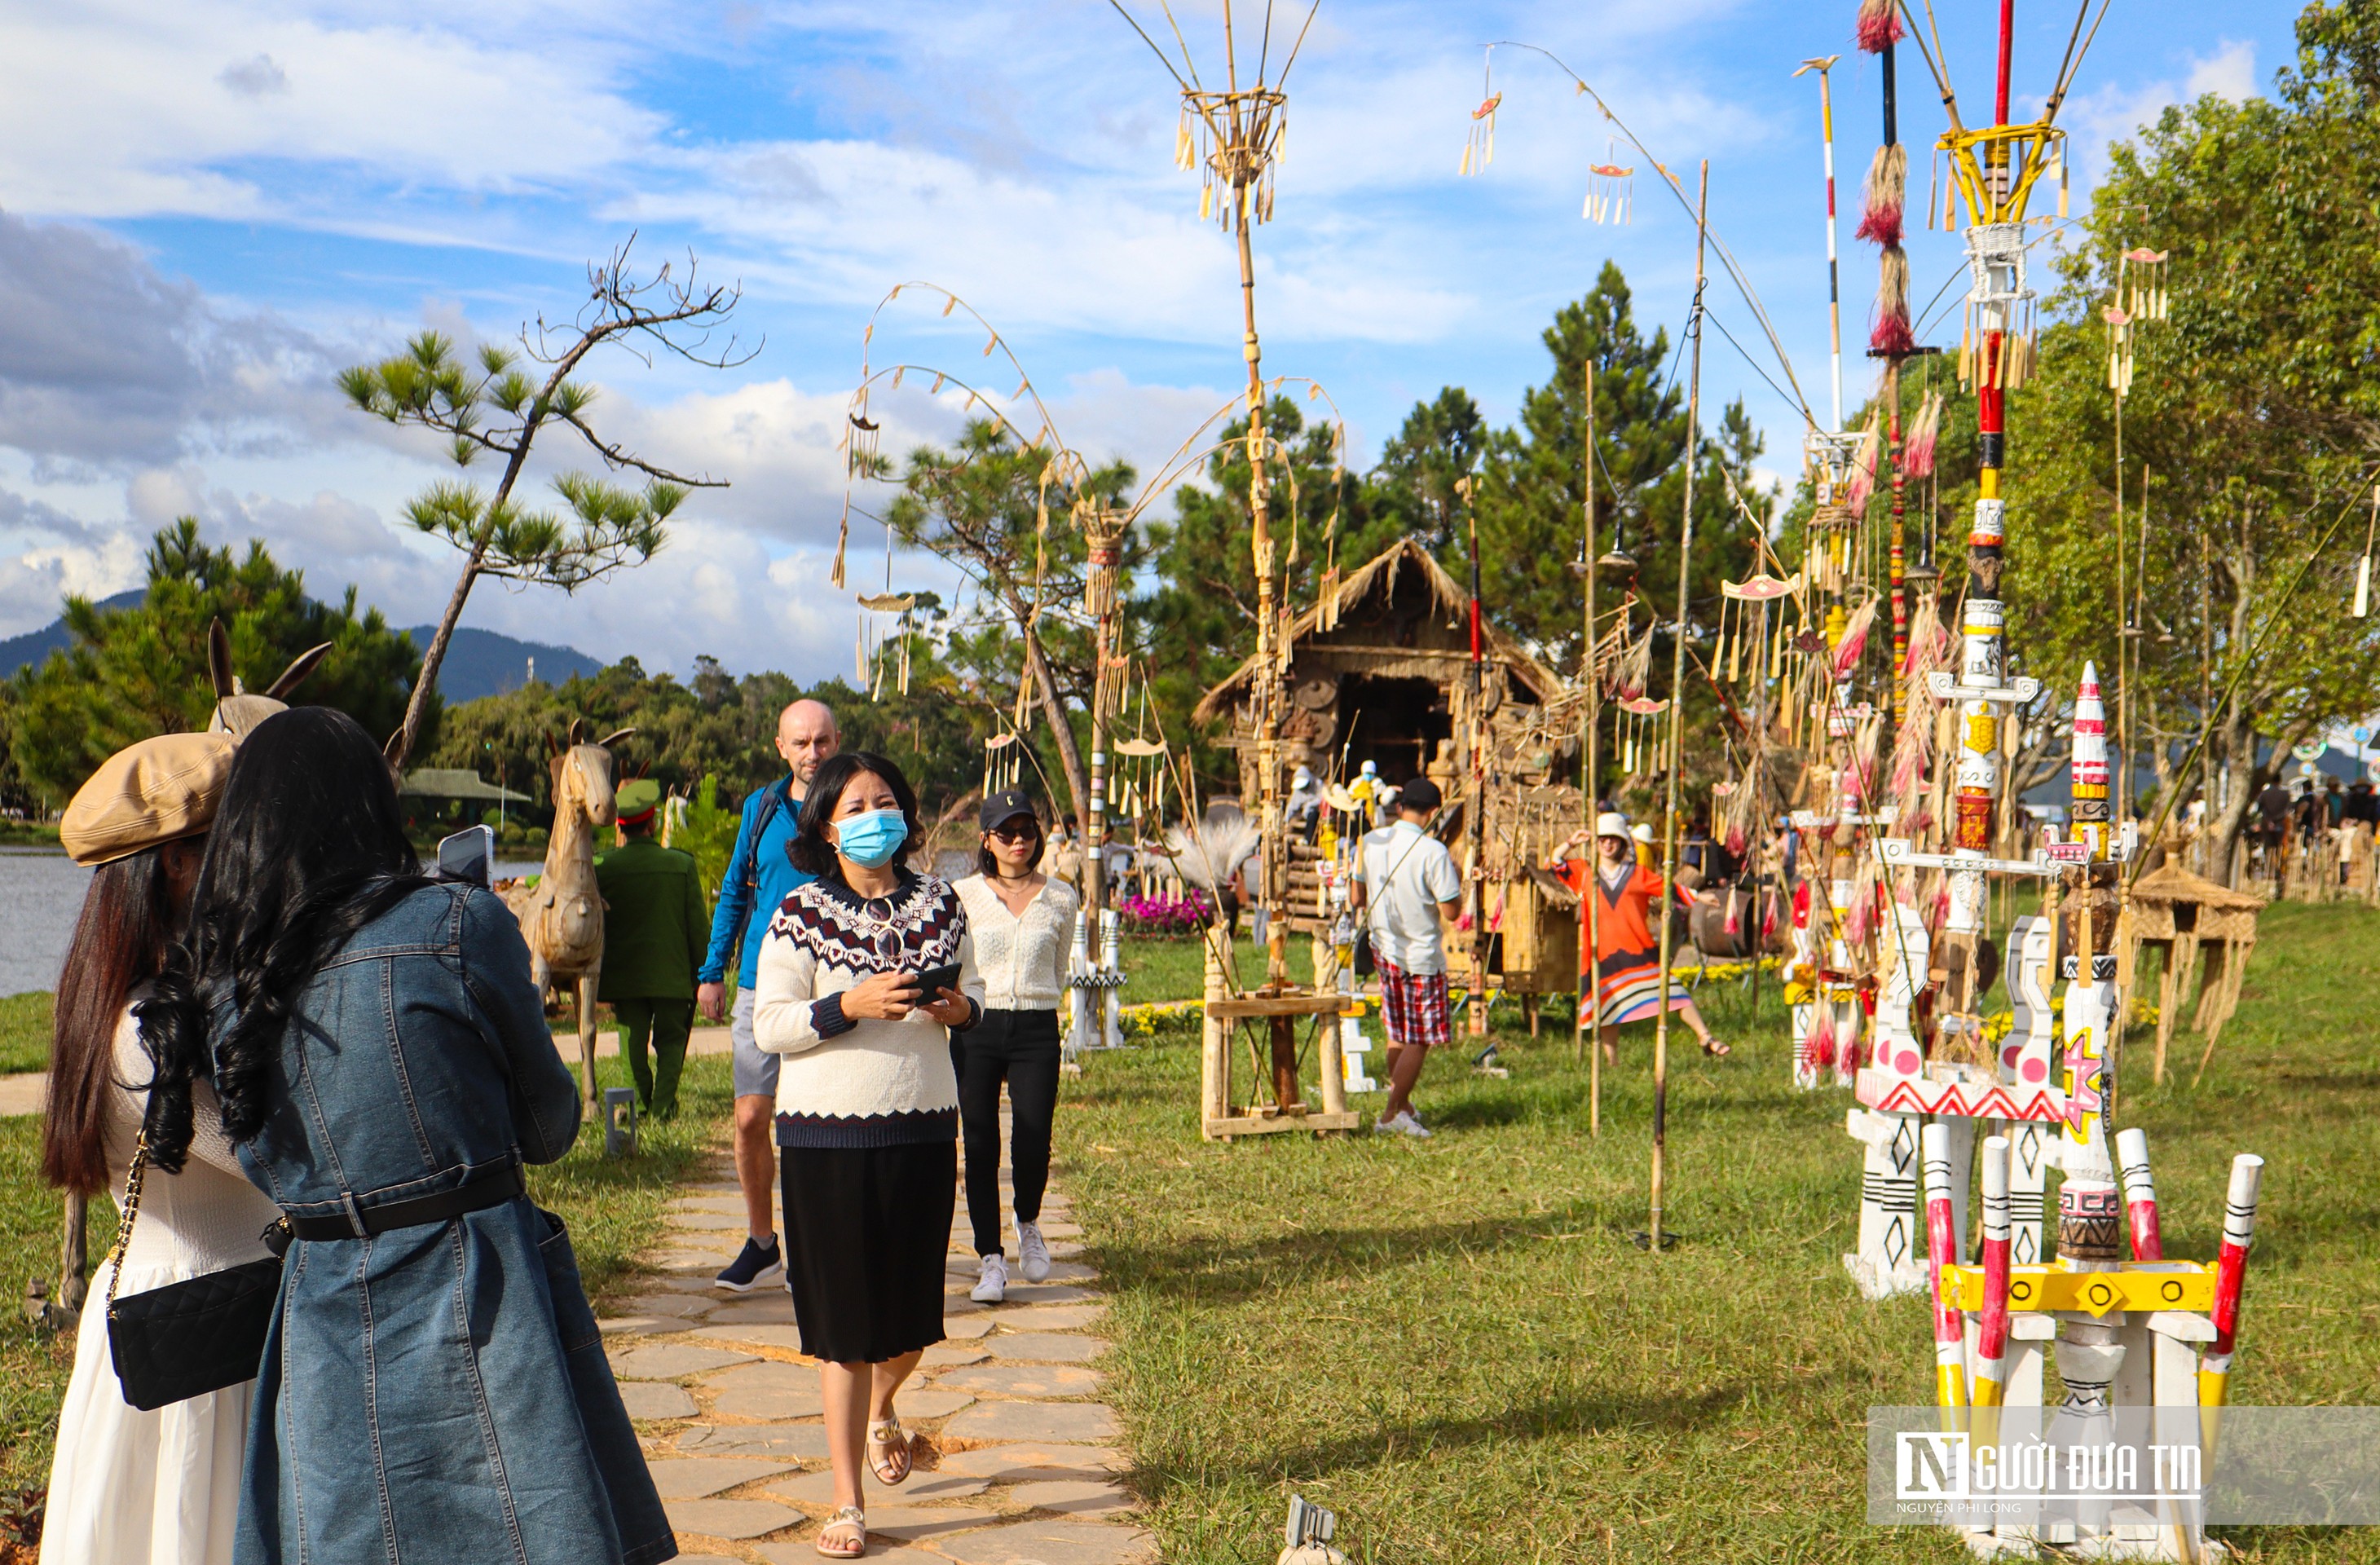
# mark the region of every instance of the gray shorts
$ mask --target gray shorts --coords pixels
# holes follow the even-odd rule
[[[731,1032],[733,1049],[732,1072],[735,1096],[763,1096],[775,1100],[782,1056],[760,1049],[754,1039],[755,992],[749,989],[739,989],[731,1009]]]

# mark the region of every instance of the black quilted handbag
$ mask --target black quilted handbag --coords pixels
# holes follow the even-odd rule
[[[144,1125],[128,1176],[124,1215],[113,1252],[106,1312],[112,1361],[127,1403],[147,1412],[256,1377],[277,1300],[283,1262],[278,1255],[119,1299],[115,1286],[138,1215],[149,1147]]]

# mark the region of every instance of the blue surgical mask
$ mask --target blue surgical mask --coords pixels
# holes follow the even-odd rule
[[[904,816],[898,809],[872,811],[835,821],[838,850],[843,856],[864,867],[879,867],[892,859],[905,840],[907,830]]]

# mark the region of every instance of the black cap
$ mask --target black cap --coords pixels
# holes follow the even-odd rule
[[[1019,815],[1035,816],[1035,807],[1031,798],[1024,790],[1012,789],[997,792],[986,797],[979,812],[980,830],[989,831]]]
[[[1442,807],[1443,796],[1439,785],[1426,777],[1410,779],[1399,787],[1398,807],[1431,812]]]

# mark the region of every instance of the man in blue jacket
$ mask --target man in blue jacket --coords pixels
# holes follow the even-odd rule
[[[724,977],[728,964],[740,958],[732,1026],[735,1103],[735,1156],[738,1182],[747,1207],[747,1242],[735,1260],[715,1279],[718,1286],[739,1292],[783,1279],[783,1260],[772,1219],[776,1173],[772,1130],[780,1058],[756,1047],[753,1022],[759,953],[770,919],[785,896],[813,877],[794,867],[787,852],[808,782],[821,763],[839,752],[839,736],[833,714],[823,703],[803,698],[783,709],[775,743],[790,771],[746,799],[738,835],[715,904],[708,954],[698,976],[697,1004],[715,1023],[726,1009]]]

